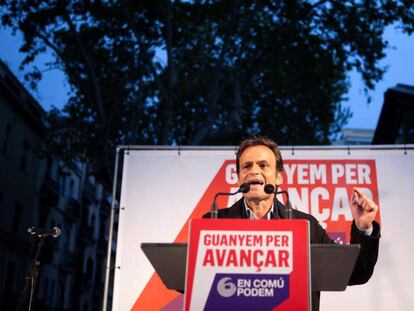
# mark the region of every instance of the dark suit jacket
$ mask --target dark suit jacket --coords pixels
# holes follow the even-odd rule
[[[360,253],[355,266],[350,280],[349,281],[349,285],[353,285],[366,283],[370,278],[373,272],[376,261],[377,261],[380,235],[380,228],[377,222],[373,222],[373,232],[371,236],[368,236],[360,232],[353,223],[351,227],[351,244],[360,244],[361,248]],[[296,210],[292,210],[292,219],[305,219],[309,221],[310,225],[310,240],[312,244],[325,244],[334,243],[329,237],[324,229],[319,224],[314,216]],[[221,209],[218,212],[218,218],[248,218],[243,202],[243,199],[241,199],[229,208]],[[274,212],[272,216],[273,219],[285,219],[286,209],[283,204],[278,201],[276,201]],[[320,292],[312,292],[312,311],[319,311]],[[210,218],[210,213],[205,214],[202,218]]]

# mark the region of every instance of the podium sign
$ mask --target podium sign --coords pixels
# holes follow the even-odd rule
[[[310,310],[310,271],[309,266],[310,258],[309,225],[306,220],[274,220],[270,221],[239,219],[193,219],[190,225],[190,234],[187,257],[187,267],[185,293],[185,311],[213,310],[235,310],[239,311],[248,310]]]

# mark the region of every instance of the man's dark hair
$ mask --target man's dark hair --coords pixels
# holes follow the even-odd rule
[[[251,136],[240,143],[236,156],[236,166],[237,174],[241,173],[240,172],[240,162],[239,164],[241,154],[249,147],[256,146],[266,146],[275,154],[276,158],[276,168],[277,172],[282,173],[283,171],[283,160],[279,149],[277,143],[273,140],[267,137],[263,136]]]

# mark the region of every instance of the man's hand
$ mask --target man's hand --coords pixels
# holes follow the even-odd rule
[[[352,216],[358,229],[370,229],[375,218],[378,210],[378,205],[373,201],[363,194],[359,188],[354,188],[353,194],[351,198],[350,205]]]

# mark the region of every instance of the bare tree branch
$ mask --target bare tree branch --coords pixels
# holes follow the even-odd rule
[[[88,69],[94,87],[97,107],[99,119],[102,122],[101,127],[105,134],[108,123],[107,125],[107,119],[103,103],[102,97],[102,93],[100,85],[99,79],[93,66],[91,58],[88,54],[72,20],[68,11],[65,9],[64,18],[68,24],[71,31],[74,36],[79,49]]]
[[[174,91],[177,81],[176,73],[175,71],[174,58],[172,50],[172,11],[171,0],[166,0],[167,3],[166,8],[166,20],[165,33],[166,39],[167,61],[168,65],[167,70],[168,81],[166,97],[162,100],[161,105],[161,112],[162,116],[161,121],[161,127],[160,144],[164,145],[169,143],[169,137],[171,133],[173,126],[173,113],[174,115],[173,106]]]
[[[204,121],[194,135],[191,140],[191,144],[196,145],[200,144],[203,139],[207,136],[215,120],[217,113],[217,102],[223,90],[225,85],[222,81],[223,72],[224,66],[224,58],[228,48],[230,39],[230,35],[233,31],[235,24],[236,18],[235,18],[237,10],[239,9],[239,1],[235,1],[232,9],[227,27],[225,27],[226,31],[224,36],[223,43],[218,62],[213,75],[215,78],[210,94],[207,105],[207,116]]]

